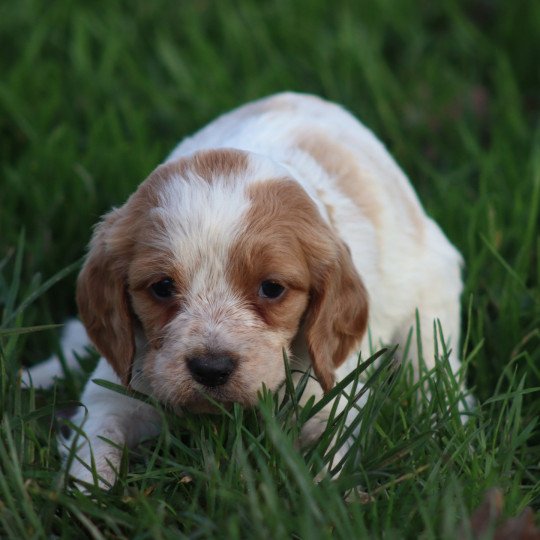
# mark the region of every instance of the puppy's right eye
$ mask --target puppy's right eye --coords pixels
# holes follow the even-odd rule
[[[157,299],[166,299],[171,298],[176,291],[174,281],[170,278],[165,278],[151,285],[150,287],[153,294]]]

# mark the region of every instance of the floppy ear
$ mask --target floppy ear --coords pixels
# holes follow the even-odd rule
[[[112,210],[96,228],[91,242],[88,256],[77,280],[77,302],[80,316],[91,340],[100,354],[104,356],[112,366],[124,384],[128,384],[135,351],[133,316],[127,291],[127,261],[129,261],[129,246],[125,244],[131,236],[120,233],[120,222],[124,221],[121,216],[121,210]]]
[[[366,289],[354,266],[348,248],[338,240],[338,253],[333,263],[327,266],[319,279],[319,283],[315,285],[305,321],[305,335],[315,374],[324,391],[328,392],[334,384],[334,370],[343,363],[354,347],[358,345],[366,330],[368,315],[368,299]]]

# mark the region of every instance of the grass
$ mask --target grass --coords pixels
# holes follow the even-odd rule
[[[104,2],[18,0],[0,4],[0,374],[0,538],[287,538],[456,538],[458,525],[477,507],[488,487],[499,486],[505,495],[504,516],[515,516],[527,505],[540,512],[540,226],[540,149],[538,48],[540,39],[540,6],[537,2],[427,1],[325,2],[321,0]],[[77,400],[85,379],[75,374],[47,393],[19,389],[18,368],[43,358],[57,347],[57,324],[75,313],[73,298],[75,271],[97,217],[113,204],[121,204],[180,138],[234,105],[283,89],[314,92],[346,105],[381,137],[408,173],[426,206],[466,259],[462,350],[479,407],[465,426],[460,421],[449,376],[442,367],[428,379],[434,399],[430,401],[417,392],[406,369],[392,375],[383,369],[374,375],[357,445],[350,451],[338,482],[312,482],[324,461],[325,445],[340,422],[330,426],[320,442],[302,454],[293,446],[298,427],[295,408],[265,393],[256,412],[236,408],[221,418],[188,417],[180,421],[163,410],[167,427],[161,436],[126,456],[125,468],[115,489],[88,497],[65,489],[54,439],[54,414]],[[370,500],[345,502],[344,493],[360,485]]]

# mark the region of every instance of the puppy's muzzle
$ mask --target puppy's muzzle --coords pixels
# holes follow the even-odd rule
[[[236,365],[236,359],[231,355],[220,353],[208,353],[188,357],[186,361],[189,370],[196,382],[208,387],[215,387],[225,384],[234,370]]]

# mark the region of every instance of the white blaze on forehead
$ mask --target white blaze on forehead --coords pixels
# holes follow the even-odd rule
[[[204,266],[210,265],[215,272],[223,273],[230,247],[241,227],[242,217],[249,207],[249,201],[245,194],[243,183],[231,184],[225,179],[218,179],[211,182],[196,178],[188,180],[173,176],[160,193],[160,207],[156,209],[164,223],[166,230],[166,242],[173,257],[191,278],[200,273]]]

